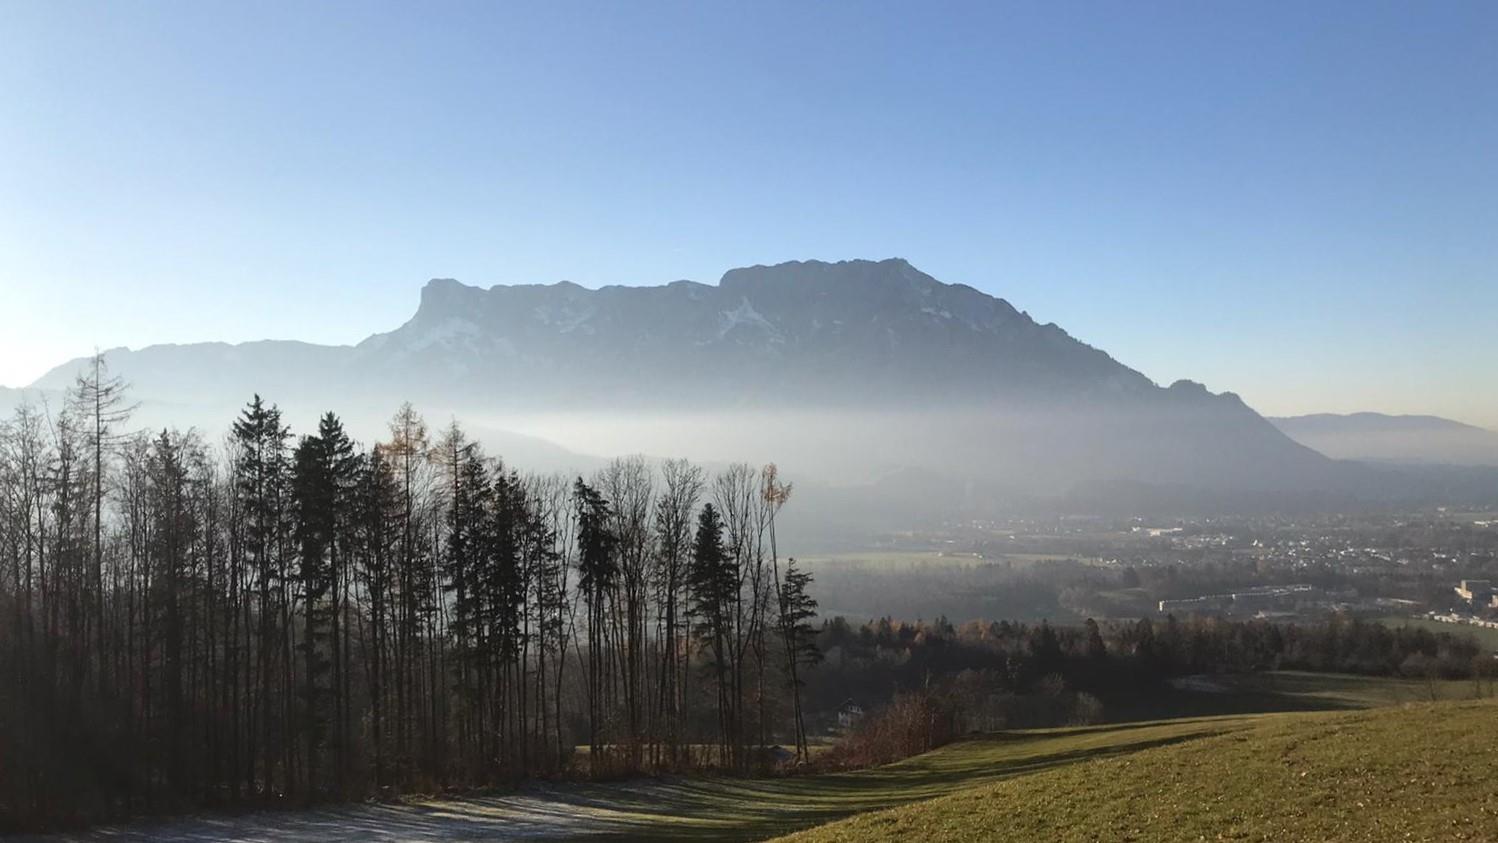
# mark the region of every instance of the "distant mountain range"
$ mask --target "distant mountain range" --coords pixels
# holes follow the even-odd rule
[[[1317,414],[1269,419],[1274,425],[1297,441],[1333,458],[1392,463],[1498,466],[1498,432],[1439,417],[1426,415],[1392,415],[1365,412],[1350,414]]]
[[[372,437],[400,401],[410,400],[437,422],[455,416],[481,431],[515,431],[555,462],[568,453],[537,442],[551,440],[576,453],[642,452],[716,460],[779,461],[793,472],[834,484],[889,490],[892,507],[914,487],[938,510],[977,513],[993,505],[1064,501],[1083,509],[1271,505],[1367,494],[1368,478],[1289,437],[1230,393],[1215,394],[1188,380],[1165,387],[1064,332],[970,286],[942,283],[897,258],[883,261],[797,262],[730,270],[716,286],[680,281],[662,286],[585,288],[569,283],[478,288],[441,278],[424,286],[417,312],[406,324],[348,347],[278,341],[157,346],[107,351],[107,361],[164,420],[221,427],[254,391],[278,402],[304,427],[321,409],[337,409]],[[85,361],[61,365],[32,385],[40,390],[65,390]]]

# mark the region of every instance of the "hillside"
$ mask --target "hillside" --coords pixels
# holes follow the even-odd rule
[[[1044,771],[962,791],[942,798],[860,816],[785,838],[786,843],[922,841],[1161,841],[1215,839],[1279,841],[1492,840],[1498,833],[1498,793],[1491,785],[1498,776],[1498,745],[1486,737],[1498,712],[1498,703],[1482,702],[1421,704],[1359,713],[1266,718],[1245,730]]]
[[[1440,417],[1424,415],[1391,415],[1364,412],[1344,415],[1324,414],[1271,418],[1273,424],[1296,441],[1333,458],[1379,462],[1471,466],[1498,466],[1498,432]]]

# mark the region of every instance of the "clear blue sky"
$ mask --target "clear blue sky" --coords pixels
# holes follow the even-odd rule
[[[18,385],[95,346],[270,337],[346,343],[401,323],[414,309],[420,284],[437,275],[483,284],[570,279],[587,285],[716,279],[726,267],[798,258],[905,257],[942,280],[967,282],[1061,326],[1162,382],[1190,376],[1272,413],[1367,409],[1435,412],[1498,427],[1498,3],[733,3],[75,3],[0,0],[0,383]]]

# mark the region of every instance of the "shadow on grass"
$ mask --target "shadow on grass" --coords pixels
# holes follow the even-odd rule
[[[601,836],[610,841],[687,840],[748,841],[770,838],[867,811],[883,809],[941,796],[955,791],[1062,766],[1125,754],[1222,733],[1236,727],[1225,722],[1220,729],[1203,727],[1196,730],[1050,752],[1040,751],[973,764],[956,764],[947,770],[938,765],[903,764],[852,773],[802,777],[777,781],[774,787],[744,782],[709,793],[696,789],[657,806],[660,813],[614,823],[616,830]],[[1042,743],[1067,743],[1065,731],[1043,734],[1009,733],[973,739],[967,743],[1032,746],[1039,750]],[[1105,729],[1076,730],[1082,736],[1099,738],[1117,734],[1118,729],[1148,729],[1149,723]]]
[[[1112,701],[1109,707],[1110,722],[1126,722],[1191,717],[1322,711],[1348,711],[1384,705],[1430,701],[1433,693],[1436,699],[1466,699],[1472,695],[1467,682],[1440,681],[1433,684],[1418,680],[1388,677],[1289,672],[1268,673],[1234,674],[1205,677],[1207,681],[1221,685],[1221,692],[1182,690],[1165,688],[1131,699]]]

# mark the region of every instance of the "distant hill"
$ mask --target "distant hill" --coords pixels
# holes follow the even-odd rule
[[[1364,412],[1344,415],[1319,414],[1269,419],[1273,424],[1296,441],[1333,458],[1381,462],[1475,466],[1498,466],[1498,432],[1439,417],[1426,415],[1392,415]]]
[[[62,391],[31,388],[14,388],[0,387],[0,419],[9,418],[24,403],[39,407],[45,405],[55,408],[60,406],[63,395]]]
[[[1494,840],[1491,784],[1498,775],[1498,743],[1480,739],[1498,712],[1493,701],[1417,705],[1352,714],[1277,716],[1240,731],[1047,770],[897,808],[865,814],[779,839],[789,843],[880,843],[884,841],[1163,841],[1242,840],[1377,843],[1394,840]]]
[[[959,518],[982,516],[1003,505],[1121,511],[1293,507],[1369,495],[1368,478],[1291,439],[1230,393],[1215,394],[1188,380],[1164,387],[1062,330],[966,285],[942,283],[900,259],[789,263],[730,270],[716,286],[680,280],[663,286],[585,288],[569,283],[479,288],[443,278],[426,283],[412,319],[351,347],[283,341],[167,345],[106,351],[109,366],[132,382],[137,396],[161,412],[151,420],[218,429],[256,391],[286,408],[292,423],[304,427],[321,411],[334,408],[371,437],[401,402],[409,399],[438,424],[456,416],[473,427],[517,432],[576,453],[681,455],[704,461],[781,462],[797,477],[822,480],[830,506],[837,486],[864,488],[839,504],[893,515],[884,525],[913,520],[912,496],[900,478],[923,477],[920,509]],[[37,382],[38,387],[65,388],[83,363],[62,364]]]

